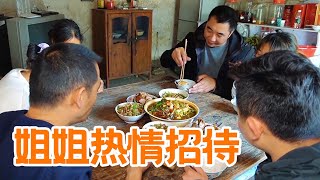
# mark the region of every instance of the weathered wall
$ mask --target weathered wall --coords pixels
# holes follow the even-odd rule
[[[175,4],[175,0],[139,0],[139,6],[149,7],[153,9],[153,38],[152,55],[152,59],[158,59],[162,52],[167,49],[171,48],[172,42],[173,30],[174,18]],[[68,0],[29,0],[34,4],[40,9],[47,9],[53,11],[57,11],[65,15],[66,18],[72,19],[78,23],[84,36],[84,45],[91,47],[92,41],[91,35],[92,31],[91,24],[91,9],[96,8],[97,4],[96,0],[92,1]],[[13,0],[0,0],[0,12],[10,16],[16,16],[16,2]],[[120,0],[116,0],[116,3],[122,1]]]
[[[152,55],[152,59],[158,59],[162,52],[167,49],[171,48],[172,44],[173,32],[174,18],[175,6],[176,0],[139,0],[140,5],[153,9],[153,38]],[[92,1],[68,0],[29,0],[36,4],[38,8],[42,9],[46,9],[59,12],[63,14],[68,18],[75,20],[79,25],[84,35],[84,44],[89,47],[91,47],[92,41],[91,35],[92,31],[91,26],[91,14],[90,10],[93,8],[96,8],[96,0]],[[0,0],[0,13],[5,13],[5,15],[14,16],[16,15],[16,4],[15,0]],[[262,2],[272,2],[272,0],[255,0]],[[290,0],[287,2],[299,2],[299,0]],[[319,2],[320,0],[309,0],[309,2]],[[117,2],[122,2],[126,0],[114,0]]]

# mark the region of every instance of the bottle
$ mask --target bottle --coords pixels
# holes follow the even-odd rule
[[[114,9],[114,4],[113,0],[106,0],[105,3],[105,8],[109,10]]]
[[[99,9],[103,9],[104,7],[104,0],[97,0],[97,6]]]
[[[301,26],[301,14],[302,10],[298,10],[295,16],[294,28],[300,28]]]

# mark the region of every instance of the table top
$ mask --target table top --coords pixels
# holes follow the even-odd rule
[[[127,133],[132,125],[141,127],[148,122],[150,122],[150,118],[146,115],[135,124],[130,125],[126,123],[118,117],[114,109],[117,104],[124,102],[128,96],[141,92],[146,92],[158,96],[158,92],[162,89],[167,88],[175,88],[174,82],[175,78],[167,76],[147,81],[111,88],[105,89],[104,92],[98,95],[97,100],[87,121],[78,124],[75,126],[81,126],[92,130],[94,126],[101,126],[105,127],[110,126],[115,126],[119,129]],[[237,115],[229,101],[211,93],[202,93],[200,94],[190,94],[188,100],[197,104],[200,110],[199,116],[207,122],[212,123],[218,120],[222,121],[222,126],[230,126],[232,129],[237,130]],[[237,158],[237,163],[233,166],[226,169],[217,179],[233,179],[242,174],[265,159],[264,153],[260,150],[252,146],[241,136],[242,141],[241,154]],[[144,174],[143,179],[176,180],[180,179],[184,171],[183,168],[176,167],[172,170],[163,166],[158,168],[152,167],[147,170]],[[93,169],[92,180],[112,179],[115,180],[125,179],[127,169],[116,165],[115,167],[97,167]]]

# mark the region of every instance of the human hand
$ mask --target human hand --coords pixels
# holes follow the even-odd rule
[[[198,76],[197,84],[196,84],[191,88],[189,89],[189,93],[201,93],[208,92],[215,89],[216,87],[216,80],[205,74],[203,74]]]
[[[186,62],[191,60],[191,58],[187,56],[187,55],[184,48],[182,47],[178,47],[180,48],[176,48],[172,53],[171,56],[176,63],[179,67],[186,63]]]
[[[146,167],[135,167],[129,166],[127,167],[127,171],[126,180],[138,180],[142,179],[142,174],[150,167],[152,163],[148,163]]]
[[[182,176],[183,180],[208,180],[208,176],[207,175],[203,169],[199,167],[193,167],[191,168],[190,166],[186,166],[184,169],[185,171],[183,175]]]

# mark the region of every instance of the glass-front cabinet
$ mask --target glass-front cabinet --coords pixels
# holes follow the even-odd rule
[[[152,10],[140,10],[136,9],[122,10],[112,10],[94,9],[92,14],[93,30],[93,50],[98,54],[104,58],[104,60],[100,65],[101,77],[107,81],[107,88],[109,85],[109,80],[132,75],[145,74],[151,75],[151,60],[152,38]]]
[[[152,38],[151,30],[152,26],[151,21],[151,15],[150,17],[148,13],[142,13],[137,13],[133,14],[133,20],[134,18],[133,24],[134,30],[133,28],[134,36],[134,43],[132,47],[133,58],[133,62],[132,71],[133,73],[137,74],[151,68],[151,61],[149,60],[149,56],[151,56],[152,45],[151,36]]]

